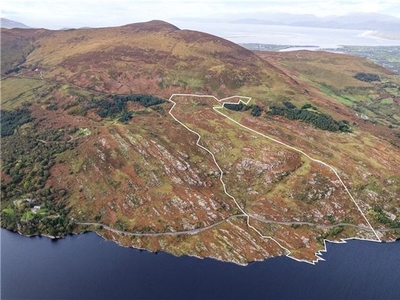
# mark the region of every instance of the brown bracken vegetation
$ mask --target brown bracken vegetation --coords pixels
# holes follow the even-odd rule
[[[42,234],[55,237],[92,230],[123,245],[202,257],[212,257],[241,264],[285,254],[285,250],[271,239],[264,239],[248,226],[240,210],[225,193],[220,181],[220,172],[209,153],[196,145],[197,136],[175,121],[168,112],[173,105],[166,100],[174,93],[209,94],[221,98],[237,94],[254,98],[247,105],[226,107],[222,111],[241,124],[304,151],[314,158],[334,166],[381,239],[389,241],[399,238],[400,202],[400,81],[399,76],[364,59],[323,52],[254,53],[228,41],[208,34],[180,29],[165,22],[153,21],[111,28],[54,31],[31,29],[1,29],[2,53],[1,226],[27,235]],[[241,208],[251,215],[251,224],[264,235],[272,237],[299,259],[315,260],[317,251],[323,248],[323,239],[337,240],[350,237],[377,238],[332,171],[295,151],[243,129],[212,109],[218,103],[211,98],[175,97],[174,117],[202,136],[200,144],[213,152],[221,168],[228,192],[236,198]],[[375,81],[357,79],[357,74],[369,74],[367,78],[380,78]]]

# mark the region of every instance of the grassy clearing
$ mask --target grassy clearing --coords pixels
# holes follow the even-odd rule
[[[382,99],[380,102],[380,104],[386,105],[391,104],[393,104],[393,99],[389,98],[384,98],[386,99]]]
[[[20,78],[17,77],[13,78],[8,78],[1,81],[1,103],[2,109],[10,110],[18,107],[25,103],[34,101],[36,97],[36,91],[41,88],[50,86],[42,80],[36,79]]]
[[[10,215],[14,215],[15,213],[14,209],[10,208],[6,208],[1,211],[3,212]]]
[[[48,214],[49,212],[49,210],[45,208],[42,208],[35,211],[36,214],[44,216]]]
[[[79,128],[76,134],[79,136],[87,136],[91,134],[90,130],[87,128]]]
[[[27,211],[23,214],[23,215],[21,220],[24,221],[28,221],[33,220],[35,214],[31,211],[29,210]]]
[[[352,100],[355,98],[351,97],[350,99],[349,95],[347,95],[343,97],[339,96],[333,91],[326,86],[322,85],[318,85],[318,86],[320,89],[322,91],[327,95],[340,102],[350,107],[353,107],[355,103],[356,102]]]
[[[240,123],[244,113],[246,112],[240,111],[242,112],[237,112],[224,108],[218,108],[217,110],[223,114],[227,116]],[[226,122],[231,122],[230,120],[226,120]]]
[[[347,93],[346,93],[341,96],[341,97],[354,103],[356,103],[360,101],[369,101],[369,99],[366,99],[366,96],[362,95]]]
[[[197,89],[202,88],[204,85],[204,81],[202,76],[198,76],[198,74],[193,73],[185,71],[182,71],[178,73],[172,72],[167,73],[162,82],[159,84],[161,88],[165,88],[171,86],[179,86],[183,88]],[[183,65],[187,64],[183,62],[179,65]]]
[[[302,155],[301,158],[302,163],[301,167],[298,168],[295,172],[297,176],[304,176],[310,173],[311,165],[311,160]]]
[[[204,83],[202,79],[196,78],[191,77],[186,80],[186,81],[189,87],[193,89],[195,88],[199,88],[203,87]]]

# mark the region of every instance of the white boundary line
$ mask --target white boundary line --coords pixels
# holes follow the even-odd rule
[[[245,129],[257,134],[302,154],[311,160],[327,167],[333,171],[337,177],[351,199],[354,203],[377,238],[377,240],[357,238],[351,238],[341,239],[341,241],[329,241],[332,243],[346,243],[346,240],[353,240],[355,239],[376,242],[381,242],[381,240],[376,232],[364,214],[345,184],[344,183],[337,172],[333,167],[322,161],[314,159],[301,150],[273,138],[241,124],[218,110],[224,108],[225,103],[233,104],[237,104],[241,102],[246,105],[251,101],[252,97],[240,96],[232,96],[220,99],[219,99],[212,95],[184,94],[172,94],[168,100],[170,102],[174,104],[169,111],[170,116],[176,121],[188,130],[198,136],[198,140],[196,141],[196,145],[208,152],[213,158],[215,164],[220,171],[220,181],[222,184],[226,195],[233,199],[238,208],[247,217],[247,225],[263,238],[269,239],[273,240],[276,244],[287,252],[286,256],[297,261],[313,264],[318,261],[324,259],[318,255],[322,255],[322,252],[327,252],[326,241],[329,240],[324,239],[324,249],[316,252],[317,260],[311,262],[306,260],[298,259],[292,256],[291,255],[291,251],[284,247],[272,237],[262,235],[261,232],[254,227],[249,223],[250,217],[239,205],[234,197],[227,192],[225,183],[222,178],[224,173],[218,164],[214,155],[210,150],[199,144],[201,137],[198,133],[188,127],[176,118],[172,113],[172,111],[176,104],[172,99],[174,96],[208,98],[212,98],[223,105],[214,107],[212,109],[231,121]],[[233,98],[239,98],[239,102],[222,102]],[[43,74],[43,70],[40,73],[40,78],[44,80]],[[247,99],[247,102],[246,102],[241,99]]]
[[[286,251],[286,256],[298,261],[314,264],[318,260],[322,260],[324,259],[318,256],[327,251],[326,244],[326,238],[324,241],[324,249],[317,252],[317,260],[310,262],[306,260],[296,258],[291,255],[291,251],[280,244],[277,240],[270,236],[264,236],[260,231],[250,224],[250,215],[244,211],[237,201],[235,197],[231,195],[227,192],[226,184],[223,180],[223,171],[217,162],[214,154],[208,149],[200,144],[201,135],[187,126],[175,117],[172,112],[176,105],[176,101],[171,100],[175,97],[187,97],[210,98],[214,99],[219,103],[223,104],[220,106],[214,106],[213,110],[241,127],[245,129],[297,152],[303,155],[312,161],[319,163],[333,171],[336,176],[354,204],[355,204],[357,208],[375,235],[378,240],[354,238],[341,239],[340,243],[344,243],[348,240],[357,239],[376,242],[381,242],[380,238],[368,220],[363,212],[335,169],[328,164],[320,160],[314,159],[303,151],[257,131],[253,129],[243,125],[230,117],[222,113],[220,110],[224,108],[225,104],[239,104],[240,102],[246,105],[251,101],[252,97],[237,96],[237,95],[221,99],[219,99],[212,95],[182,94],[172,94],[168,100],[169,102],[174,103],[168,113],[169,113],[172,118],[189,131],[195,134],[198,138],[196,142],[196,145],[209,153],[212,157],[215,164],[220,172],[220,177],[219,179],[227,196],[232,199],[241,212],[246,216],[248,226],[254,230],[262,239],[269,239],[275,242],[280,247]],[[234,99],[239,98],[239,102],[229,102],[226,100]],[[247,101],[243,101],[242,99],[247,99]]]

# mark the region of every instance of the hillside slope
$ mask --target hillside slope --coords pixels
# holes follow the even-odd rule
[[[31,43],[33,50],[23,65],[30,69],[40,69],[47,79],[64,81],[98,91],[112,93],[128,93],[132,91],[142,93],[158,90],[167,96],[173,91],[212,91],[222,94],[229,89],[240,87],[247,84],[255,85],[260,83],[261,70],[266,64],[253,53],[230,42],[207,34],[179,29],[167,23],[159,21],[134,24],[113,28],[91,29],[81,29],[61,31],[48,31],[35,42]],[[24,49],[20,49],[21,57],[25,57]],[[6,47],[10,44],[7,38],[4,42]],[[10,35],[10,31],[4,31],[5,36]]]
[[[1,226],[25,234],[43,234],[55,237],[92,230],[121,244],[150,250],[217,258],[242,264],[284,254],[307,261],[317,260],[316,252],[324,248],[324,239],[337,240],[350,237],[391,240],[399,236],[400,218],[400,178],[397,167],[400,163],[398,76],[361,59],[321,53],[257,54],[220,38],[203,33],[179,29],[165,22],[153,21],[112,28],[67,30],[63,31],[2,29],[2,138],[1,174],[2,188]],[[349,99],[356,104],[367,102],[356,95],[361,91],[373,99],[374,105],[366,105],[375,115],[358,112],[358,108],[341,99]],[[367,82],[353,78],[359,73],[374,74],[380,77],[380,82]],[[240,94],[252,98],[234,97],[223,107],[214,97],[199,97],[202,93],[221,98]]]

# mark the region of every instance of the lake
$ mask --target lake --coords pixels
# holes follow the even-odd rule
[[[181,29],[188,29],[200,31],[216,35],[236,43],[254,43],[267,44],[284,45],[315,46],[323,48],[335,48],[341,45],[374,46],[400,46],[400,40],[380,38],[375,36],[373,31],[363,30],[337,29],[306,27],[283,26],[279,25],[247,24],[217,22],[195,22],[174,20],[173,23]]]
[[[353,240],[343,244],[328,243],[328,252],[322,255],[325,260],[313,265],[298,262],[286,257],[273,258],[262,262],[256,262],[245,267],[209,259],[199,259],[185,256],[178,258],[165,253],[156,254],[145,251],[121,247],[112,242],[105,241],[94,233],[70,236],[62,240],[53,241],[43,237],[35,237],[29,238],[1,229],[1,299],[268,299],[400,299],[400,242],[392,243],[377,243]]]

